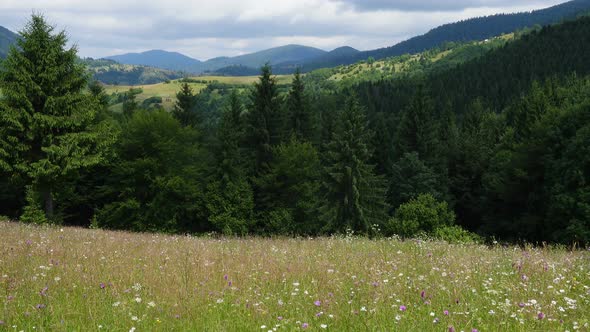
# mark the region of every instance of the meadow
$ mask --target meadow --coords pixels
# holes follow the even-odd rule
[[[590,252],[586,250],[569,251],[563,248],[460,245],[418,240],[379,239],[375,240],[351,236],[320,238],[222,238],[141,234],[77,228],[43,227],[0,221],[0,331],[296,331],[300,330],[367,331],[588,331],[590,315]]]
[[[124,93],[133,88],[141,88],[143,92],[136,96],[138,102],[140,103],[149,98],[154,97],[162,97],[162,106],[167,110],[171,110],[176,102],[176,95],[181,89],[182,80],[173,80],[167,83],[162,83],[132,86],[128,85],[104,85],[106,94],[119,93]],[[207,87],[207,84],[213,82],[231,85],[249,85],[259,80],[259,76],[198,76],[196,77],[189,77],[189,79],[203,82],[201,83],[189,83],[194,93],[198,93]],[[290,83],[292,79],[292,75],[276,75],[277,84],[285,84]],[[122,104],[116,104],[111,109],[118,110],[122,108]]]

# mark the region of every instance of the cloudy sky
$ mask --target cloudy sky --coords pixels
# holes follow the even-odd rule
[[[438,25],[476,16],[532,10],[551,6],[567,0],[212,0],[93,0],[0,0],[0,25],[15,31],[21,30],[31,13],[43,13],[50,22],[61,29],[66,29],[72,42],[76,43],[82,56],[96,57],[155,49],[161,49],[180,52],[201,60],[219,56],[233,56],[276,46],[294,43],[312,46],[327,50],[346,45],[363,50],[389,46],[413,36],[424,33]]]

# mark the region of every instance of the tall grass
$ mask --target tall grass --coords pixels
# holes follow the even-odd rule
[[[590,252],[581,250],[572,252],[557,248],[488,247],[479,245],[451,245],[439,242],[380,240],[347,237],[311,239],[213,239],[152,234],[138,234],[74,228],[37,227],[0,221],[0,331],[278,331],[282,330],[391,331],[587,331],[590,317]]]

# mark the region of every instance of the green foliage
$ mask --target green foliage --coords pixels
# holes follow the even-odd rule
[[[411,199],[416,197],[420,194],[424,194],[428,193],[437,199],[442,199],[442,195],[439,188],[439,183],[437,174],[420,159],[417,153],[406,153],[398,162],[393,165],[389,193],[388,192],[390,206],[396,207],[407,202]]]
[[[253,193],[249,183],[244,180],[233,180],[235,181],[225,183],[217,181],[208,185],[208,190],[206,200],[206,206],[211,224],[215,230],[226,235],[244,235],[252,231],[254,201],[253,200]]]
[[[11,173],[15,176],[23,178],[32,191],[39,195],[42,207],[48,219],[53,220],[56,210],[54,195],[56,189],[67,179],[76,176],[79,171],[102,163],[109,148],[115,138],[108,125],[103,123],[95,123],[98,107],[96,99],[86,93],[87,81],[84,67],[78,64],[75,48],[66,49],[67,39],[64,32],[54,33],[54,28],[48,25],[42,16],[33,15],[31,20],[21,34],[22,38],[17,41],[18,48],[12,48],[0,71],[0,88],[4,96],[0,102],[0,170]],[[37,210],[38,206],[25,211]]]
[[[321,228],[317,216],[319,192],[320,188],[321,167],[319,155],[316,149],[308,142],[301,142],[293,138],[290,142],[282,144],[273,149],[273,159],[269,166],[269,172],[255,180],[262,192],[262,196],[258,208],[263,208],[281,217],[282,222],[278,224],[282,234],[317,234]],[[278,225],[272,228],[277,229]]]
[[[415,236],[422,232],[429,235],[436,234],[437,230],[444,227],[448,227],[453,225],[455,221],[455,215],[448,207],[447,202],[439,202],[431,194],[422,194],[408,202],[403,204],[396,209],[395,217],[390,219],[386,227],[388,233],[398,235],[406,238]],[[444,234],[444,229],[441,234]]]
[[[203,217],[199,218],[199,211],[203,211],[202,205],[203,194],[199,180],[201,172],[199,168],[200,150],[196,142],[198,133],[190,127],[183,128],[173,117],[164,111],[158,110],[148,112],[139,110],[135,112],[129,120],[123,125],[122,132],[117,151],[118,156],[113,165],[112,173],[104,187],[108,202],[97,211],[95,226],[117,229],[130,229],[138,231],[161,231],[174,232],[182,230],[197,230],[202,228]]]
[[[433,236],[437,239],[445,241],[451,243],[460,244],[481,243],[482,241],[481,237],[474,233],[468,231],[457,225],[450,226],[445,226],[435,229]]]

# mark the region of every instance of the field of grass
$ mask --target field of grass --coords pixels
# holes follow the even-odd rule
[[[307,239],[216,239],[150,234],[136,234],[75,228],[40,227],[0,221],[0,331],[296,331],[300,330],[367,331],[588,331],[590,315],[590,251],[549,248],[488,247],[480,245],[455,245],[424,241],[374,240],[350,237]]]
[[[140,88],[144,91],[135,98],[139,104],[145,100],[152,97],[161,97],[163,102],[162,106],[168,110],[172,109],[176,101],[176,93],[180,90],[181,80],[173,80],[168,83],[160,83],[156,84],[131,86],[127,85],[106,85],[105,88],[107,94],[128,92],[130,88]],[[252,84],[258,80],[258,76],[231,77],[227,76],[200,76],[190,78],[192,79],[205,82],[215,82],[232,85],[237,85]],[[292,75],[278,75],[276,78],[278,84],[286,84],[290,83],[292,79]],[[189,83],[196,94],[206,87],[207,83]],[[121,104],[112,106],[113,110],[121,109]]]

